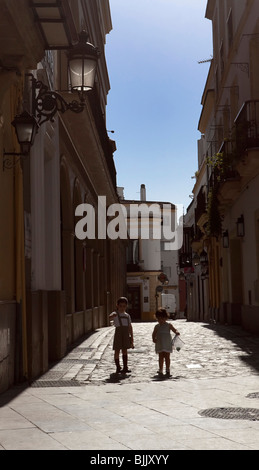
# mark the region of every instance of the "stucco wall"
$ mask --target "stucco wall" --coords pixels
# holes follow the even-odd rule
[[[17,346],[16,337],[16,302],[0,302],[0,394],[7,389],[13,384],[15,379],[14,375],[15,363],[15,343]]]

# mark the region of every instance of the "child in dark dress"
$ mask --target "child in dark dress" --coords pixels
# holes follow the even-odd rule
[[[114,340],[113,342],[114,358],[116,366],[116,373],[122,372],[123,373],[131,372],[128,368],[128,356],[127,349],[134,348],[133,339],[133,331],[130,314],[126,313],[126,309],[128,304],[128,300],[124,297],[120,297],[117,302],[117,311],[112,312],[109,317],[113,321],[115,328]],[[120,350],[122,351],[123,369],[121,370],[119,358],[120,354]]]

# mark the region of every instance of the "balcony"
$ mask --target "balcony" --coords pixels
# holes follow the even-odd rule
[[[202,232],[203,228],[207,221],[207,208],[206,195],[204,189],[204,187],[202,187],[199,192],[197,196],[197,205],[195,211],[195,221],[196,227],[197,225]]]
[[[259,100],[252,100],[250,101],[246,101],[243,105],[235,120],[236,138],[236,146],[237,156],[241,159],[246,151],[250,149],[259,148]]]
[[[236,137],[236,153],[237,159],[236,167],[239,173],[245,181],[249,181],[253,176],[259,172],[259,100],[254,100],[245,102],[240,111],[235,121]]]
[[[198,252],[203,246],[203,242],[206,231],[207,222],[208,218],[207,217],[207,212],[206,215],[206,220],[204,220],[204,224],[202,228],[202,231],[199,225],[196,225],[195,229],[195,233],[192,239],[191,245],[193,253],[194,252]]]
[[[240,180],[241,180],[239,172],[237,170],[237,163],[236,151],[235,138],[234,141],[230,140],[227,140],[223,142],[217,154],[213,158],[211,179],[210,177],[209,186],[211,188],[216,188],[217,192],[217,197],[219,202],[221,206],[226,206],[230,204],[235,200],[237,196],[240,191]]]

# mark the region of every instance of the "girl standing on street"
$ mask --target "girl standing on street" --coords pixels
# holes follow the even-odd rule
[[[152,335],[153,342],[155,343],[155,350],[157,354],[158,352],[159,358],[159,370],[158,372],[162,377],[163,373],[163,367],[164,361],[166,366],[166,376],[170,377],[170,355],[172,352],[172,340],[171,336],[170,331],[172,331],[177,335],[181,334],[174,328],[172,324],[166,321],[169,316],[165,308],[160,308],[156,313],[156,317],[158,324],[154,328]]]
[[[119,373],[120,372],[124,373],[131,372],[128,368],[128,358],[127,349],[134,348],[133,339],[133,330],[131,322],[131,317],[126,311],[128,301],[126,297],[120,297],[117,302],[117,310],[109,315],[111,321],[112,319],[115,327],[114,341],[113,342],[114,358],[116,366],[116,372]],[[123,366],[123,370],[121,370],[119,358],[120,350],[122,351]]]

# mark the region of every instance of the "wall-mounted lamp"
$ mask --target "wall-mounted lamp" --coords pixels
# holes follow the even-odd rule
[[[229,235],[228,230],[225,230],[222,235],[222,240],[223,248],[229,248]]]
[[[245,233],[244,218],[243,213],[237,220],[236,225],[237,223],[237,237],[244,237]]]
[[[20,145],[21,149],[21,153],[9,152],[11,153],[4,152],[3,165],[3,169],[9,169],[14,167],[16,163],[18,163],[19,159],[13,160],[10,159],[9,156],[20,156],[18,157],[26,156],[29,154],[31,146],[33,145],[36,133],[37,133],[39,126],[35,118],[26,111],[24,111],[21,115],[17,115],[13,121],[12,120],[12,124],[15,128],[17,139]]]
[[[203,249],[201,253],[200,254],[200,264],[204,266],[207,266],[208,264],[208,257],[207,252]]]
[[[74,46],[67,53],[71,92],[77,93],[80,101],[74,100],[68,104],[59,93],[50,90],[41,81],[37,81],[31,74],[32,86],[32,102],[33,112],[38,120],[39,125],[49,120],[53,121],[54,116],[58,111],[63,113],[68,110],[78,113],[84,111],[86,94],[88,91],[93,89],[94,85],[98,59],[100,55],[98,48],[88,42],[88,32],[82,31],[79,35],[79,42]]]
[[[192,261],[194,266],[198,266],[200,263],[200,255],[199,257],[198,253],[195,253],[192,259]]]
[[[93,88],[94,84],[97,65],[98,59],[100,55],[99,49],[88,42],[88,35],[86,31],[82,31],[79,36],[79,42],[67,53],[69,70],[71,83],[71,88],[72,92],[78,92],[81,102],[84,102],[85,97],[85,93]]]
[[[16,134],[21,147],[22,153],[18,154],[12,153],[4,153],[4,156],[16,155],[24,156],[28,154],[33,143],[35,135],[40,125],[47,121],[53,121],[55,115],[58,111],[63,113],[68,110],[78,113],[82,112],[85,107],[85,103],[86,93],[93,88],[94,84],[98,59],[100,55],[98,48],[88,42],[88,35],[86,31],[82,31],[79,35],[79,42],[67,52],[68,66],[71,83],[70,84],[72,93],[78,93],[79,101],[74,100],[68,104],[59,93],[49,90],[47,86],[40,81],[36,80],[32,74],[29,74],[32,84],[32,115],[26,112],[16,117],[12,123],[16,130]],[[16,162],[12,166],[11,162],[4,158],[3,168],[12,168]]]

